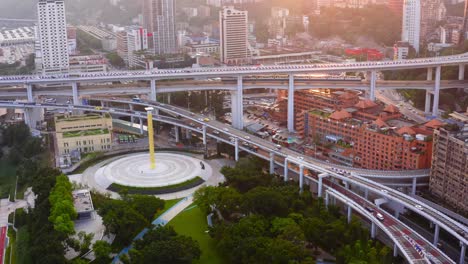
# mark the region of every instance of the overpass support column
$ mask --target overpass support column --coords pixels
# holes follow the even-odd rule
[[[427,81],[432,81],[433,75],[433,68],[431,67],[432,68],[427,68]]]
[[[33,92],[33,88],[32,84],[26,84],[27,96],[28,102],[34,102]]]
[[[433,243],[434,246],[438,246],[437,245],[439,238],[439,234],[440,228],[438,224],[435,224],[434,238]]]
[[[169,104],[170,106],[171,102],[171,93],[168,93],[167,96],[167,104]]]
[[[269,155],[270,159],[269,172],[270,174],[274,174],[275,173],[274,169],[275,161],[274,157],[275,159],[275,154],[272,152],[270,152]]]
[[[434,98],[433,105],[432,115],[435,116],[439,115],[438,114],[439,102],[440,90],[441,72],[441,66],[439,66],[436,68],[435,81]]]
[[[364,196],[367,201],[368,198],[368,191],[367,187],[364,191]]]
[[[299,165],[299,185],[300,191],[302,194],[303,190],[304,176],[304,167],[303,165]]]
[[[288,162],[287,158],[285,158],[284,163],[284,180],[285,182],[288,181],[288,173],[289,169],[288,166]]]
[[[129,108],[133,113],[133,105],[131,104],[129,104]],[[134,116],[131,116],[130,119],[133,126],[134,120]]]
[[[140,116],[139,120],[140,124],[140,135],[143,135],[144,133],[143,124],[143,120]]]
[[[371,71],[370,89],[370,94],[369,96],[370,100],[375,101],[376,97],[375,93],[376,91],[377,71]]]
[[[376,226],[375,222],[372,222],[371,225],[371,238],[374,239],[375,239],[376,235]]]
[[[74,105],[81,105],[79,98],[78,85],[76,82],[73,82],[72,85],[73,102]]]
[[[458,79],[460,80],[464,80],[465,70],[465,66],[464,64],[460,64],[459,67]]]
[[[207,142],[206,131],[206,126],[203,126],[203,143],[206,147]]]
[[[319,182],[318,183],[318,197],[322,197],[323,182],[323,178],[327,177],[329,175],[325,173],[323,173],[318,175]]]
[[[239,139],[237,138],[235,138],[235,161],[238,161],[239,159]]]
[[[352,208],[349,204],[348,206],[347,209],[347,219],[348,225],[351,221],[352,215]]]
[[[153,101],[157,101],[156,84],[156,80],[152,79],[150,81],[150,100]]]
[[[431,99],[431,95],[429,90],[426,90],[425,101],[425,113],[430,113]]]
[[[325,205],[328,209],[329,199],[329,193],[327,190],[325,193]]]
[[[237,79],[237,86],[236,91],[232,91],[231,94],[231,108],[232,112],[231,116],[232,120],[232,125],[234,128],[242,130],[243,128],[243,80],[242,76],[238,76]]]
[[[288,127],[288,131],[290,132],[294,132],[294,75],[292,74],[289,75],[288,95],[287,107],[287,111],[288,121],[287,119]]]
[[[174,131],[175,135],[175,139],[176,143],[179,143],[180,139],[179,138],[179,127],[177,126],[175,126],[175,130]]]
[[[460,264],[464,264],[465,262],[464,263],[466,251],[466,244],[465,244],[462,242],[460,242],[461,247],[460,258],[459,262]]]
[[[396,243],[395,242],[393,249],[393,257],[397,257],[398,255],[398,247]]]
[[[415,176],[412,180],[412,195],[416,195],[417,179]]]

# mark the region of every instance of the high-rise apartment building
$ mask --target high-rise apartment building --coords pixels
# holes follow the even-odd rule
[[[248,63],[250,61],[250,57],[248,43],[248,12],[234,9],[234,7],[230,6],[222,9],[219,14],[220,32],[220,58],[223,63],[236,65]]]
[[[116,36],[117,42],[117,52],[123,59],[129,67],[137,67],[140,61],[138,56],[135,52],[147,50],[149,46],[148,36],[147,30],[141,27],[136,26],[132,27],[129,27],[122,31],[117,32]]]
[[[66,73],[69,69],[69,59],[67,35],[67,27],[65,15],[65,4],[63,0],[39,0],[37,7],[37,13],[38,21],[37,32],[39,44],[38,57],[41,58],[41,69],[43,74]]]
[[[462,35],[460,39],[460,42],[466,39],[467,38],[467,34],[466,33],[468,30],[468,0],[465,0],[464,17],[463,27],[462,31]]]
[[[406,41],[419,53],[420,43],[421,18],[421,4],[420,0],[405,0],[403,7],[403,12],[402,35],[402,41]]]
[[[143,0],[143,25],[147,30],[151,38],[149,41],[149,49],[154,51],[157,54],[170,54],[177,53],[178,49],[177,42],[177,38],[175,26],[175,0]]]
[[[465,124],[460,130],[452,131],[442,128],[434,131],[432,164],[430,176],[430,190],[432,194],[438,197],[457,210],[464,213],[468,212],[468,180],[468,124]],[[466,117],[468,121],[468,114]]]

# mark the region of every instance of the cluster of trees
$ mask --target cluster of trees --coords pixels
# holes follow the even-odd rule
[[[119,249],[130,244],[132,239],[143,229],[150,226],[155,214],[160,210],[164,208],[164,201],[153,196],[137,195],[130,195],[122,194],[122,199],[118,200],[110,199],[98,194],[94,194],[93,197],[98,199],[93,199],[95,205],[99,214],[103,219],[103,224],[106,228],[106,233],[116,234],[113,244],[115,249]]]
[[[69,180],[67,176],[61,175],[56,178],[56,182],[54,187],[53,187],[49,196],[49,201],[51,205],[51,209],[49,219],[53,224],[56,231],[63,233],[66,235],[71,235],[75,233],[74,228],[74,224],[73,220],[77,218],[77,213],[74,207],[72,193],[72,185]]]
[[[126,66],[125,62],[122,57],[121,57],[116,53],[118,52],[111,52],[107,54],[106,53],[106,58],[107,58],[110,64],[117,68],[122,68]]]
[[[262,162],[254,158],[240,160],[235,168],[223,168],[222,172],[227,180],[224,186],[216,187],[204,187],[196,192],[194,198],[197,205],[206,213],[214,212],[216,216],[215,224],[210,233],[216,241],[219,249],[230,263],[314,263],[314,256],[320,248],[334,255],[338,263],[349,263],[349,249],[359,247],[360,251],[352,255],[352,261],[371,261],[367,263],[392,263],[392,258],[389,249],[369,239],[368,231],[361,226],[359,220],[353,219],[349,224],[340,212],[338,207],[332,206],[326,207],[321,199],[313,199],[310,193],[306,192],[300,193],[296,185],[285,183],[278,178],[265,172]]]
[[[133,243],[133,247],[129,252],[129,263],[136,264],[143,264],[147,263],[160,264],[170,263],[179,264],[187,264],[192,263],[192,261],[200,258],[201,252],[198,242],[189,237],[177,234],[171,226],[160,226],[148,231],[141,240],[137,240]],[[127,256],[122,259],[126,260]]]
[[[25,64],[26,65],[22,66],[21,62],[18,61],[12,64],[0,63],[0,75],[9,75],[28,74],[32,74],[35,68],[34,61],[35,56],[34,54],[30,54],[26,59]]]

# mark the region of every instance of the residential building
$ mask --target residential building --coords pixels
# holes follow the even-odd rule
[[[112,117],[108,114],[103,115],[89,114],[87,115],[81,115],[71,116],[63,115],[55,117],[56,138],[57,154],[61,156],[64,155],[69,155],[74,152],[85,153],[101,151],[107,151],[111,149],[112,141]]]
[[[10,46],[22,44],[34,44],[35,40],[35,28],[33,27],[20,27],[22,28],[18,28],[9,30],[4,30],[0,31],[0,47],[5,46]]]
[[[70,73],[89,73],[106,72],[107,70],[107,61],[103,56],[99,55],[88,55],[86,56],[70,56],[70,70],[69,68]]]
[[[410,45],[408,42],[400,41],[394,45],[394,60],[400,60],[405,59],[408,57]]]
[[[67,26],[67,39],[68,51],[69,55],[75,55],[77,52],[77,36],[76,27],[71,26]]]
[[[464,124],[460,124],[460,127],[451,126],[451,128],[440,128],[434,131],[432,164],[431,168],[429,188],[431,193],[458,211],[464,213],[468,212],[468,186],[468,121]],[[468,112],[465,116],[465,120],[468,120]]]
[[[117,32],[116,36],[117,42],[117,52],[119,55],[126,63],[130,67],[135,67],[139,65],[139,57],[135,52],[143,51],[147,51],[149,47],[149,38],[151,37],[144,28],[136,26],[126,28],[122,31]]]
[[[248,12],[234,9],[234,7],[231,6],[227,7],[223,7],[219,14],[220,32],[220,57],[222,63],[236,65],[249,63],[250,57],[248,39]]]
[[[79,30],[93,38],[94,38],[100,41],[102,46],[102,49],[106,51],[113,51],[117,49],[116,36],[115,34],[106,30],[105,29],[94,26],[86,26],[80,25],[82,26],[78,26],[78,30]]]
[[[124,30],[120,31],[119,30],[116,34],[116,43],[117,53],[125,62],[128,66],[129,57],[128,59],[128,45],[127,32]]]
[[[175,0],[143,0],[143,27],[147,30],[149,39],[149,49],[157,54],[173,54],[178,52],[175,17]]]
[[[368,100],[362,100],[354,106],[339,110],[325,109],[312,109],[303,111],[297,115],[297,123],[296,128],[299,134],[305,141],[312,143],[305,147],[305,155],[319,156],[332,162],[345,165],[369,169],[388,170],[405,170],[429,168],[432,154],[432,144],[431,137],[433,129],[442,125],[438,122],[431,122],[418,126],[400,119],[402,115],[396,107],[391,105],[387,106],[380,105]]]
[[[402,35],[402,41],[408,42],[415,49],[418,54],[420,46],[421,14],[421,4],[420,0],[405,0],[403,7],[403,12]]]
[[[440,21],[445,20],[447,11],[443,0],[425,0],[421,2],[421,21],[420,30],[421,42],[426,42],[435,32]]]
[[[65,13],[65,4],[63,0],[39,0],[37,6],[38,28],[38,40],[40,49],[38,58],[41,58],[41,69],[44,74],[67,73],[69,68],[69,57],[67,35],[67,27]]]

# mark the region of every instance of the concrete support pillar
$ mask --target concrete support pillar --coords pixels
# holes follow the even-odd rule
[[[299,184],[300,192],[304,191],[303,190],[304,176],[304,167],[303,165],[299,165]]]
[[[186,129],[186,139],[191,139],[191,130],[190,129]]]
[[[415,176],[412,180],[412,195],[416,195],[417,179]]]
[[[272,152],[270,152],[270,161],[269,172],[270,174],[274,174],[275,172],[274,168],[275,164],[275,154]]]
[[[430,113],[431,99],[431,94],[429,90],[426,90],[425,101],[425,113]]]
[[[171,104],[171,93],[168,93],[167,96],[167,104]]]
[[[344,184],[345,189],[350,189],[350,185],[349,182],[345,181]]]
[[[206,145],[207,143],[206,130],[206,126],[203,126],[202,131],[203,129],[203,144]]]
[[[373,221],[371,224],[371,238],[374,239],[375,239],[376,235],[376,225]]]
[[[156,80],[152,79],[150,81],[150,100],[153,101],[157,101],[156,83]]]
[[[294,75],[290,73],[289,77],[288,94],[287,109],[288,113],[287,111],[288,121],[287,119],[288,131],[290,132],[294,132]]]
[[[133,123],[135,123],[134,120],[134,116],[131,116],[130,119],[133,126]],[[129,108],[133,113],[133,105],[131,104],[129,104]]]
[[[437,246],[437,244],[439,240],[439,236],[440,228],[438,224],[435,224],[434,236],[433,245],[436,246]]]
[[[376,90],[377,72],[375,71],[371,71],[370,88],[369,99],[373,101],[375,101],[376,97],[375,92],[376,94]]]
[[[347,219],[348,225],[351,221],[352,217],[352,207],[349,205],[348,204],[347,211]]]
[[[143,120],[140,116],[139,120],[140,126],[140,135],[143,135],[144,134],[143,121]]]
[[[395,243],[393,247],[393,257],[397,257],[398,255],[398,247],[396,243]]]
[[[432,81],[433,77],[433,68],[427,68],[427,81]]]
[[[439,66],[436,68],[435,81],[434,97],[433,104],[432,116],[437,116],[438,114],[439,103],[440,91],[441,73],[441,66]]]
[[[364,191],[364,196],[367,201],[368,198],[368,191],[367,187]]]
[[[177,126],[175,126],[175,132],[174,130],[175,134],[175,140],[178,144],[180,140],[179,135],[179,127]]]
[[[31,117],[32,113],[30,112],[32,112],[30,108],[24,108],[24,112],[23,116],[24,122],[29,128],[35,128],[32,125]]]
[[[75,82],[73,83],[72,84],[72,88],[73,100],[73,104],[76,105],[81,105],[79,98],[78,84]]]
[[[288,162],[287,158],[285,158],[284,163],[284,180],[285,182],[288,181],[288,173],[289,169],[288,166]]]
[[[328,209],[329,201],[329,193],[327,190],[325,193],[325,205]]]
[[[464,259],[465,261],[466,248],[466,244],[465,244],[462,242],[460,242],[461,246],[461,249],[459,262],[460,264],[464,264],[465,263]]]
[[[399,217],[400,211],[399,210],[395,210],[394,215],[394,216],[397,220]]]
[[[459,67],[458,79],[460,80],[464,80],[465,70],[465,66],[464,64],[460,64]]]
[[[33,92],[33,88],[32,84],[26,84],[27,96],[28,102],[34,102]]]
[[[235,138],[235,161],[238,161],[239,159],[239,139],[237,138]]]
[[[323,178],[327,177],[329,175],[325,173],[323,173],[318,175],[318,197],[322,197],[323,182]]]
[[[231,92],[231,100],[232,116],[231,114],[233,128],[234,127],[240,130],[244,129],[243,128],[243,80],[242,76],[238,76],[237,79],[237,87],[235,92]]]
[[[100,101],[100,103],[101,107],[105,107],[105,102],[104,101]]]

